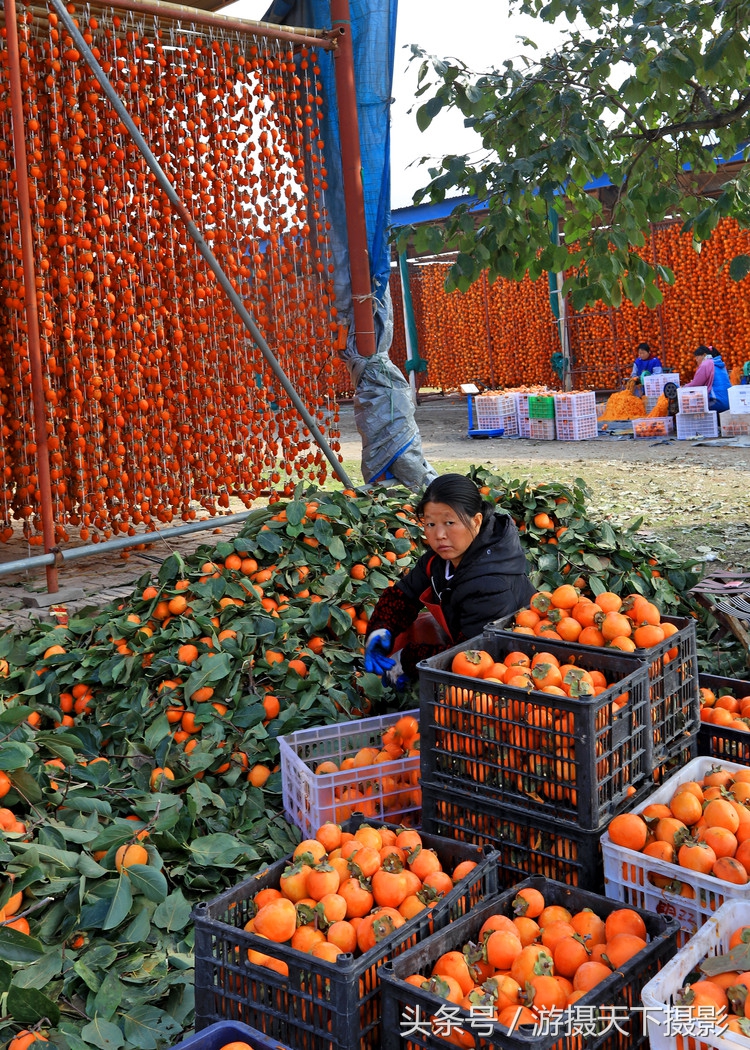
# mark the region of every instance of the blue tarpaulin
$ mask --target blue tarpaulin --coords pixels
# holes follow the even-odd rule
[[[347,230],[340,148],[340,137],[333,54],[329,51],[318,52],[322,88],[326,101],[322,126],[328,175],[325,203],[330,223],[336,299],[339,320],[350,329],[347,346],[342,355],[355,385],[354,416],[363,443],[362,470],[366,483],[391,475],[415,491],[437,475],[424,459],[408,382],[389,357],[393,333],[393,316],[389,285],[391,256],[388,235],[391,218],[390,197],[390,112],[398,0],[349,0],[365,213],[377,351],[371,358],[358,355],[353,322]],[[263,17],[264,22],[319,30],[332,28],[329,0],[274,0]]]

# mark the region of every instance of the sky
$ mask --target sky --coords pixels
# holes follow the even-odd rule
[[[559,41],[559,32],[537,20],[516,16],[509,18],[507,0],[409,0],[400,0],[398,9],[391,120],[392,209],[411,205],[413,192],[429,183],[428,166],[417,164],[420,157],[440,157],[449,153],[469,153],[480,145],[477,135],[463,127],[463,118],[457,113],[441,113],[425,133],[419,131],[414,113],[408,113],[415,101],[418,62],[408,63],[409,45],[416,44],[429,53],[441,57],[455,57],[480,72],[519,54],[522,49],[516,37],[525,34],[537,42],[542,53]],[[269,0],[239,0],[221,9],[221,13],[260,21],[269,7]]]

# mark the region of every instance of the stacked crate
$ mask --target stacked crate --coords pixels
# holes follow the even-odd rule
[[[593,391],[572,392],[574,393],[557,392],[554,397],[556,439],[565,441],[591,439],[598,437],[598,424],[596,412],[596,397]]]
[[[731,386],[728,391],[729,409],[720,414],[720,427],[722,436],[729,437],[750,435],[750,385]]]
[[[529,429],[529,436],[534,439],[543,440],[554,440],[556,436],[555,425],[555,398],[551,395],[533,395],[528,397]]]
[[[420,663],[420,737],[423,828],[433,834],[476,842],[497,848],[501,885],[507,886],[528,875],[541,875],[590,889],[602,884],[599,836],[613,816],[631,804],[633,796],[653,789],[653,756],[648,668],[607,651],[577,647],[584,652],[574,654],[569,644],[512,633],[509,637],[487,633]],[[539,650],[555,654],[561,665],[573,659],[580,668],[601,670],[608,685],[598,696],[568,697],[521,689],[496,681],[464,677],[451,671],[453,660],[463,649],[484,649],[498,662],[513,649],[533,657]]]
[[[505,437],[519,437],[517,412],[515,398],[510,394],[485,394],[474,397],[475,427],[478,432],[502,430]]]
[[[530,421],[528,404],[530,395],[527,393],[517,392],[513,395],[515,400],[519,437],[524,438],[530,438]]]
[[[674,383],[678,388],[680,385],[680,378],[679,373],[668,372],[664,372],[659,374],[642,377],[641,381],[643,386],[645,396],[647,400],[652,399],[651,408],[662,394],[667,383]]]
[[[677,392],[679,409],[676,418],[678,440],[700,437],[718,437],[718,421],[716,412],[709,411],[708,400],[708,388],[704,386],[679,388]]]

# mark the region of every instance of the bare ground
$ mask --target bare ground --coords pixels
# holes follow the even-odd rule
[[[605,437],[581,442],[540,441],[508,438],[469,438],[466,399],[455,395],[425,397],[416,410],[425,456],[440,473],[482,464],[499,473],[534,482],[583,480],[590,491],[592,514],[622,525],[642,516],[642,533],[666,543],[683,555],[705,560],[710,571],[721,568],[750,571],[750,438],[740,445],[706,442]],[[125,558],[117,552],[103,552],[92,558],[66,564],[59,571],[60,588],[81,587],[91,604],[107,599],[113,588],[124,587],[146,571],[156,572],[161,561],[174,548],[186,553],[199,545],[232,535],[240,526],[222,526],[216,518],[207,532],[183,538],[168,537],[142,551],[134,551]],[[46,592],[45,568],[0,576],[0,629],[19,624],[27,615],[19,610],[28,594]],[[361,446],[351,403],[341,405],[341,450],[346,470],[354,483],[362,482],[359,466]],[[29,548],[19,531],[0,553],[1,562],[15,561],[39,553],[39,548]],[[229,508],[233,513],[244,509],[238,501]]]

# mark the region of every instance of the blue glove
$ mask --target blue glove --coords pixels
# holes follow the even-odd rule
[[[386,629],[379,629],[372,632],[366,643],[364,659],[365,671],[381,675],[393,668],[395,661],[389,658],[392,642],[391,632]]]

